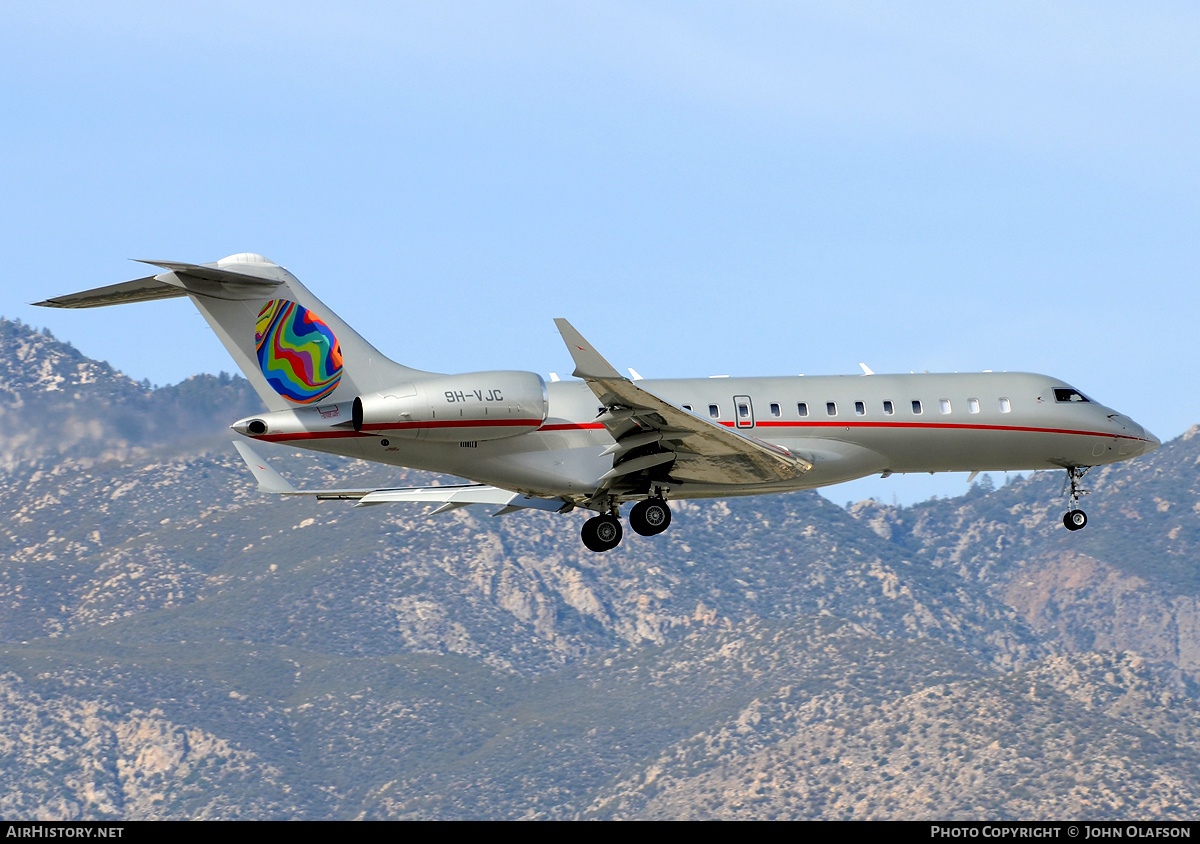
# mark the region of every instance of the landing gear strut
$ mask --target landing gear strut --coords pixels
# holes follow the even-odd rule
[[[1082,529],[1087,523],[1087,517],[1084,511],[1078,508],[1078,499],[1089,492],[1080,486],[1083,476],[1089,471],[1090,467],[1073,467],[1067,469],[1069,488],[1069,507],[1063,518],[1063,524],[1068,530],[1075,531]]]
[[[643,536],[653,536],[665,531],[671,523],[671,512],[665,501],[661,498],[651,498],[638,502],[631,510],[629,516],[630,525],[635,532]]]
[[[607,514],[588,519],[584,524],[581,531],[581,537],[584,544],[588,549],[594,552],[602,552],[611,550],[619,545],[623,536],[623,530],[619,520],[615,515]]]
[[[619,516],[618,504],[610,502],[611,513],[593,517],[585,522],[581,531],[581,537],[585,547],[594,552],[602,552],[614,549],[619,545],[623,537],[623,532]],[[637,502],[630,511],[629,520],[631,528],[640,535],[649,537],[664,532],[672,522],[671,511],[660,492],[653,497]]]

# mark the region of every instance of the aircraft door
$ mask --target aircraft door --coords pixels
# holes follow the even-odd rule
[[[753,428],[755,424],[754,419],[752,403],[750,396],[733,396],[735,416],[735,424],[737,428]]]

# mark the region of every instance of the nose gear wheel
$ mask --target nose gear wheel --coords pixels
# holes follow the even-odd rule
[[[1067,469],[1069,490],[1069,507],[1063,518],[1063,524],[1069,531],[1076,531],[1085,527],[1087,523],[1087,517],[1085,512],[1078,508],[1078,499],[1084,495],[1090,494],[1081,485],[1081,481],[1091,467],[1073,467]]]

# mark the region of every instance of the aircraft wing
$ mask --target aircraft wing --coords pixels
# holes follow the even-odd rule
[[[235,447],[257,481],[261,492],[284,495],[312,496],[320,500],[357,500],[356,506],[401,502],[420,503],[440,503],[432,515],[475,504],[502,505],[493,515],[501,515],[521,509],[536,509],[558,512],[572,508],[574,504],[561,498],[537,498],[501,488],[480,484],[465,484],[430,487],[299,490],[285,479],[246,443],[234,441]]]
[[[554,320],[576,364],[574,375],[584,380],[605,408],[598,418],[616,442],[606,451],[614,455],[614,468],[603,476],[604,488],[620,483],[622,478],[662,466],[668,481],[721,484],[757,484],[792,479],[813,468],[811,463],[785,449],[715,423],[655,395],[622,376],[598,353],[566,319]]]

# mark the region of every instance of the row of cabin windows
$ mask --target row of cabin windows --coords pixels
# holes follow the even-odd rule
[[[967,413],[978,414],[981,408],[979,398],[967,398]],[[937,403],[939,412],[944,415],[952,413],[952,402],[948,399],[939,399]],[[1008,397],[998,398],[998,408],[1001,413],[1011,413],[1011,403]],[[748,404],[739,402],[737,406],[738,417],[746,419],[750,417],[750,409]],[[895,404],[890,400],[884,400],[882,404],[883,415],[895,415]],[[797,413],[801,418],[809,416],[809,407],[807,402],[797,402]],[[866,415],[866,404],[862,401],[854,401],[854,415],[862,416]],[[923,415],[923,406],[921,400],[911,400],[912,415]],[[826,414],[831,417],[838,416],[837,402],[826,402]],[[720,418],[720,409],[718,404],[710,404],[708,408],[710,417],[716,419]],[[770,414],[774,417],[781,417],[781,406],[777,403],[770,403]],[[682,405],[685,410],[692,411],[692,405]]]
[[[937,405],[940,414],[952,414],[953,408],[951,400],[943,398],[938,400]],[[981,404],[978,398],[967,398],[967,412],[971,414],[978,414],[981,409]],[[1011,413],[1011,403],[1009,398],[1003,397],[998,399],[998,408],[1001,413]],[[896,411],[894,402],[885,399],[882,403],[882,410],[885,415],[894,415]],[[921,400],[911,400],[911,411],[913,415],[923,415],[923,405]],[[866,415],[866,406],[864,401],[854,401],[854,415],[862,416]],[[809,416],[808,402],[798,402],[797,406],[798,416],[803,417]],[[826,414],[831,417],[838,415],[837,402],[826,402]]]

